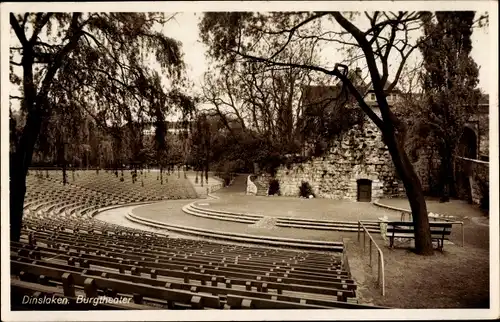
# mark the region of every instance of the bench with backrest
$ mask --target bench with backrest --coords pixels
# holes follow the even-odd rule
[[[164,282],[162,287],[135,283],[125,280],[112,278],[108,277],[108,273],[103,272],[99,275],[90,275],[88,271],[77,268],[70,270],[52,267],[37,261],[30,263],[24,263],[16,258],[11,261],[11,268],[12,272],[18,275],[20,279],[29,282],[36,282],[50,286],[56,286],[61,284],[64,291],[64,295],[74,297],[78,286],[78,290],[84,289],[86,297],[95,297],[107,294],[111,295],[124,294],[132,295],[135,304],[143,304],[143,300],[152,300],[153,302],[164,303],[171,309],[175,303],[180,303],[195,308],[202,309],[206,307],[211,308],[220,308],[220,299],[216,296],[189,291],[170,289]],[[54,267],[58,264],[52,264]]]
[[[415,233],[415,227],[413,222],[387,222],[387,236],[390,242],[389,248],[394,248],[394,242],[396,238],[407,239],[414,239]],[[431,233],[431,239],[437,241],[437,248],[442,251],[443,248],[444,240],[448,240],[452,230],[452,224],[445,222],[429,222]]]
[[[293,295],[283,296],[281,291],[277,293],[268,292],[268,289],[272,289],[274,283],[267,283],[263,281],[253,281],[234,279],[230,279],[224,276],[208,275],[184,272],[177,270],[164,274],[164,270],[160,269],[155,270],[151,270],[123,265],[128,271],[129,268],[132,274],[126,274],[124,269],[116,273],[109,270],[100,270],[101,265],[91,268],[87,265],[73,266],[62,263],[56,263],[50,260],[46,260],[40,259],[33,261],[33,259],[22,256],[13,257],[12,266],[12,272],[21,275],[24,280],[31,278],[33,282],[33,274],[35,274],[34,279],[46,284],[50,282],[47,277],[59,281],[58,277],[62,276],[63,272],[68,272],[74,274],[82,274],[99,278],[116,279],[137,284],[161,287],[166,287],[170,289],[178,289],[193,292],[207,293],[217,295],[222,298],[230,294],[248,297],[256,297],[268,299],[278,296],[282,301],[301,302],[307,300],[303,296]],[[344,297],[348,296],[348,292],[342,295],[329,290],[323,290],[331,295],[337,296],[337,301],[325,300],[313,304],[334,307],[338,307],[338,301],[345,301]],[[184,278],[184,283],[180,282],[172,281],[175,275],[179,278]],[[201,285],[192,283],[190,279],[202,281]],[[87,261],[87,264],[96,265],[97,263]],[[236,287],[237,285],[244,286],[246,290]],[[162,276],[168,277],[168,281],[159,277]],[[292,291],[292,288],[284,287],[288,291]],[[322,289],[317,288],[315,293]],[[59,260],[65,260],[59,256]],[[298,284],[294,287],[301,287]],[[43,280],[39,279],[41,275]],[[44,254],[40,254],[42,258]]]
[[[100,254],[107,254],[112,257],[126,259],[140,263],[150,262],[150,265],[177,264],[181,269],[183,265],[196,266],[202,266],[206,269],[210,270],[217,269],[224,271],[244,272],[250,274],[269,276],[279,276],[285,278],[290,278],[320,280],[327,280],[334,276],[338,276],[348,280],[348,272],[342,270],[340,262],[332,262],[327,265],[320,266],[317,264],[312,267],[289,261],[285,262],[281,261],[275,262],[239,259],[239,257],[230,257],[226,254],[217,256],[201,254],[194,252],[184,254],[174,248],[169,252],[144,252],[140,249],[132,247],[128,247],[124,248],[120,245],[112,245],[105,243],[94,242],[87,240],[83,241],[68,241],[63,249],[70,248],[84,255],[89,255],[93,253],[100,256]],[[49,235],[41,233],[35,233],[34,235],[39,242],[46,244],[49,249],[57,248],[58,249],[63,246],[64,239],[53,240]]]
[[[291,299],[290,297],[275,295],[270,298],[263,298],[259,296],[252,297],[233,294],[227,295],[227,305],[232,309],[330,309],[334,308],[339,309],[384,309],[384,307],[366,305],[354,304],[342,302],[330,302],[312,299],[301,299],[297,301],[297,299]]]
[[[280,280],[284,283],[303,285],[311,285],[321,287],[329,287],[343,289],[356,289],[356,285],[345,271],[341,271],[339,266],[329,274],[321,271],[295,270],[296,267],[290,266],[281,267],[280,264],[272,266],[256,265],[252,266],[238,263],[220,261],[210,258],[203,260],[203,256],[193,260],[183,257],[170,257],[150,256],[144,257],[142,253],[137,255],[110,250],[103,247],[95,248],[87,246],[69,246],[74,250],[55,248],[51,248],[49,242],[46,247],[42,246],[31,246],[14,243],[12,249],[17,251],[18,255],[38,252],[41,257],[57,257],[62,260],[68,260],[72,257],[78,261],[86,260],[88,265],[110,266],[116,269],[120,267],[131,269],[134,265],[141,268],[160,269],[168,269],[187,272],[197,272],[212,275],[221,275],[249,280],[260,276],[261,282],[276,282]]]
[[[329,266],[319,267],[301,267],[300,262],[284,263],[280,261],[274,262],[263,262],[250,259],[246,261],[233,256],[231,260],[227,254],[214,254],[207,257],[201,254],[187,256],[174,249],[170,253],[138,252],[136,248],[123,248],[119,245],[110,246],[104,246],[87,241],[81,243],[68,241],[66,245],[60,243],[65,241],[45,239],[37,232],[37,240],[46,246],[37,246],[35,251],[44,257],[56,257],[60,260],[71,262],[87,267],[91,265],[112,268],[117,270],[148,274],[152,270],[157,270],[157,275],[172,276],[186,280],[194,279],[204,282],[210,282],[214,276],[220,276],[216,278],[216,283],[225,283],[226,287],[231,284],[263,290],[275,290],[279,293],[286,291],[326,294],[337,296],[340,301],[348,297],[354,297],[356,286],[347,272],[342,272],[335,262]]]
[[[87,302],[83,303],[73,296],[68,296],[64,295],[64,291],[58,287],[39,284],[15,279],[11,279],[11,310],[47,311],[66,310],[129,310],[133,309],[138,310],[149,310],[154,309],[154,307],[136,304],[132,302],[127,303],[125,302],[109,303],[103,302],[99,303]],[[55,304],[48,303],[50,304],[41,305],[26,300],[26,296],[33,298],[41,298],[46,297],[50,298],[54,297],[56,300]],[[61,299],[58,304],[57,299]]]

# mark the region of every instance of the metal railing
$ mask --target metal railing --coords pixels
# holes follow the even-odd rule
[[[377,283],[381,288],[382,296],[385,296],[385,278],[384,259],[382,251],[374,240],[372,236],[369,232],[367,228],[363,225],[362,221],[358,221],[358,242],[360,242],[360,235],[363,230],[363,254],[365,254],[366,248],[366,234],[369,238],[369,257],[370,259],[369,266],[372,267],[372,245],[374,244],[378,252],[378,261],[377,266],[378,270],[377,275]]]

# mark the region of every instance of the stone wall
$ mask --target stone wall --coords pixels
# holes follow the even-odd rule
[[[439,174],[440,160],[437,151],[432,149],[432,148],[428,146],[419,150],[416,158],[413,163],[414,168],[421,181],[422,188],[425,194],[431,194],[436,193],[437,189],[438,189],[437,184],[438,183],[437,179]]]
[[[334,141],[328,153],[324,157],[314,158],[307,162],[280,167],[277,171],[276,178],[280,183],[281,194],[287,196],[298,196],[302,181],[307,181],[311,186],[316,196],[324,198],[357,200],[358,180],[363,179],[371,180],[372,189],[371,194],[372,199],[383,197],[392,197],[403,193],[402,185],[397,178],[388,150],[382,140],[380,131],[371,121],[367,120],[361,125],[357,125],[341,135]],[[268,181],[268,176],[260,176],[259,181]]]
[[[280,167],[277,171],[276,178],[280,183],[281,194],[287,196],[298,196],[301,183],[305,181],[310,184],[316,196],[324,198],[357,200],[357,180],[362,179],[371,180],[372,188],[371,199],[383,197],[405,196],[403,184],[397,178],[393,164],[387,148],[382,141],[380,130],[367,118],[362,125],[357,125],[337,138],[328,152],[323,157],[315,158],[307,162]],[[439,194],[438,183],[440,159],[436,149],[430,146],[426,146],[418,151],[412,160],[415,170],[420,179],[424,193],[431,195]],[[479,203],[484,193],[485,186],[488,182],[488,167],[480,162],[471,167],[470,182],[474,203]],[[470,121],[475,125],[474,130],[478,138],[478,155],[488,155],[489,136],[488,117],[487,112],[473,116]],[[267,187],[270,179],[269,174],[261,174],[254,182]]]
[[[473,204],[481,204],[483,197],[488,197],[489,191],[489,162],[482,161],[463,158],[460,158],[456,161],[459,162],[463,172],[468,177],[469,181],[472,200]]]
[[[483,197],[489,198],[489,162],[473,162],[472,168],[471,183],[472,199],[473,203],[481,205]]]
[[[481,156],[488,156],[489,154],[489,115],[488,113],[484,113],[478,115],[473,118],[477,119],[478,125],[478,137],[479,142],[478,151],[478,157]]]

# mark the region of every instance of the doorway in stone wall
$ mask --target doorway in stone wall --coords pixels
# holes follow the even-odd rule
[[[367,179],[359,179],[361,180],[357,180],[357,201],[360,202],[371,202],[372,185],[372,181]]]

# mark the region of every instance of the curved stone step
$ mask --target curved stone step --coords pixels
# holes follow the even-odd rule
[[[182,209],[185,213],[196,216],[210,219],[219,220],[220,220],[243,223],[252,224],[256,222],[256,220],[243,218],[240,218],[236,216],[220,215],[216,214],[212,214],[205,212],[199,211],[189,206],[191,205],[187,205],[182,208]]]
[[[134,222],[139,223],[158,228],[162,228],[184,234],[195,235],[207,238],[221,239],[229,241],[256,244],[263,244],[269,246],[276,246],[325,251],[342,252],[344,247],[342,242],[333,242],[310,240],[294,239],[243,234],[224,232],[217,232],[210,230],[184,226],[168,224],[154,220],[142,218],[131,213],[127,213],[126,218]]]
[[[284,224],[276,223],[276,226],[280,227],[289,228],[311,229],[318,230],[342,231],[353,232],[357,232],[358,228],[345,227],[339,226],[333,226],[329,227],[319,226],[308,225],[298,224]],[[381,232],[378,230],[367,228],[369,232],[377,233]]]
[[[278,217],[276,221],[276,226],[287,228],[315,229],[320,230],[344,231],[357,232],[358,230],[358,223],[354,221],[336,221],[318,220],[302,218],[286,217]],[[211,219],[253,224],[265,217],[260,215],[240,213],[218,210],[213,210],[197,206],[194,202],[183,207],[182,210],[188,214]],[[367,228],[369,232],[380,233],[379,224],[374,221],[372,222],[364,222],[365,227]]]
[[[197,203],[192,203],[190,204],[193,209],[199,210],[205,212],[215,213],[219,214],[228,215],[235,216],[233,215],[257,219],[261,219],[265,216],[254,214],[240,213],[236,212],[232,212],[220,210],[209,209],[200,207],[195,204]]]

